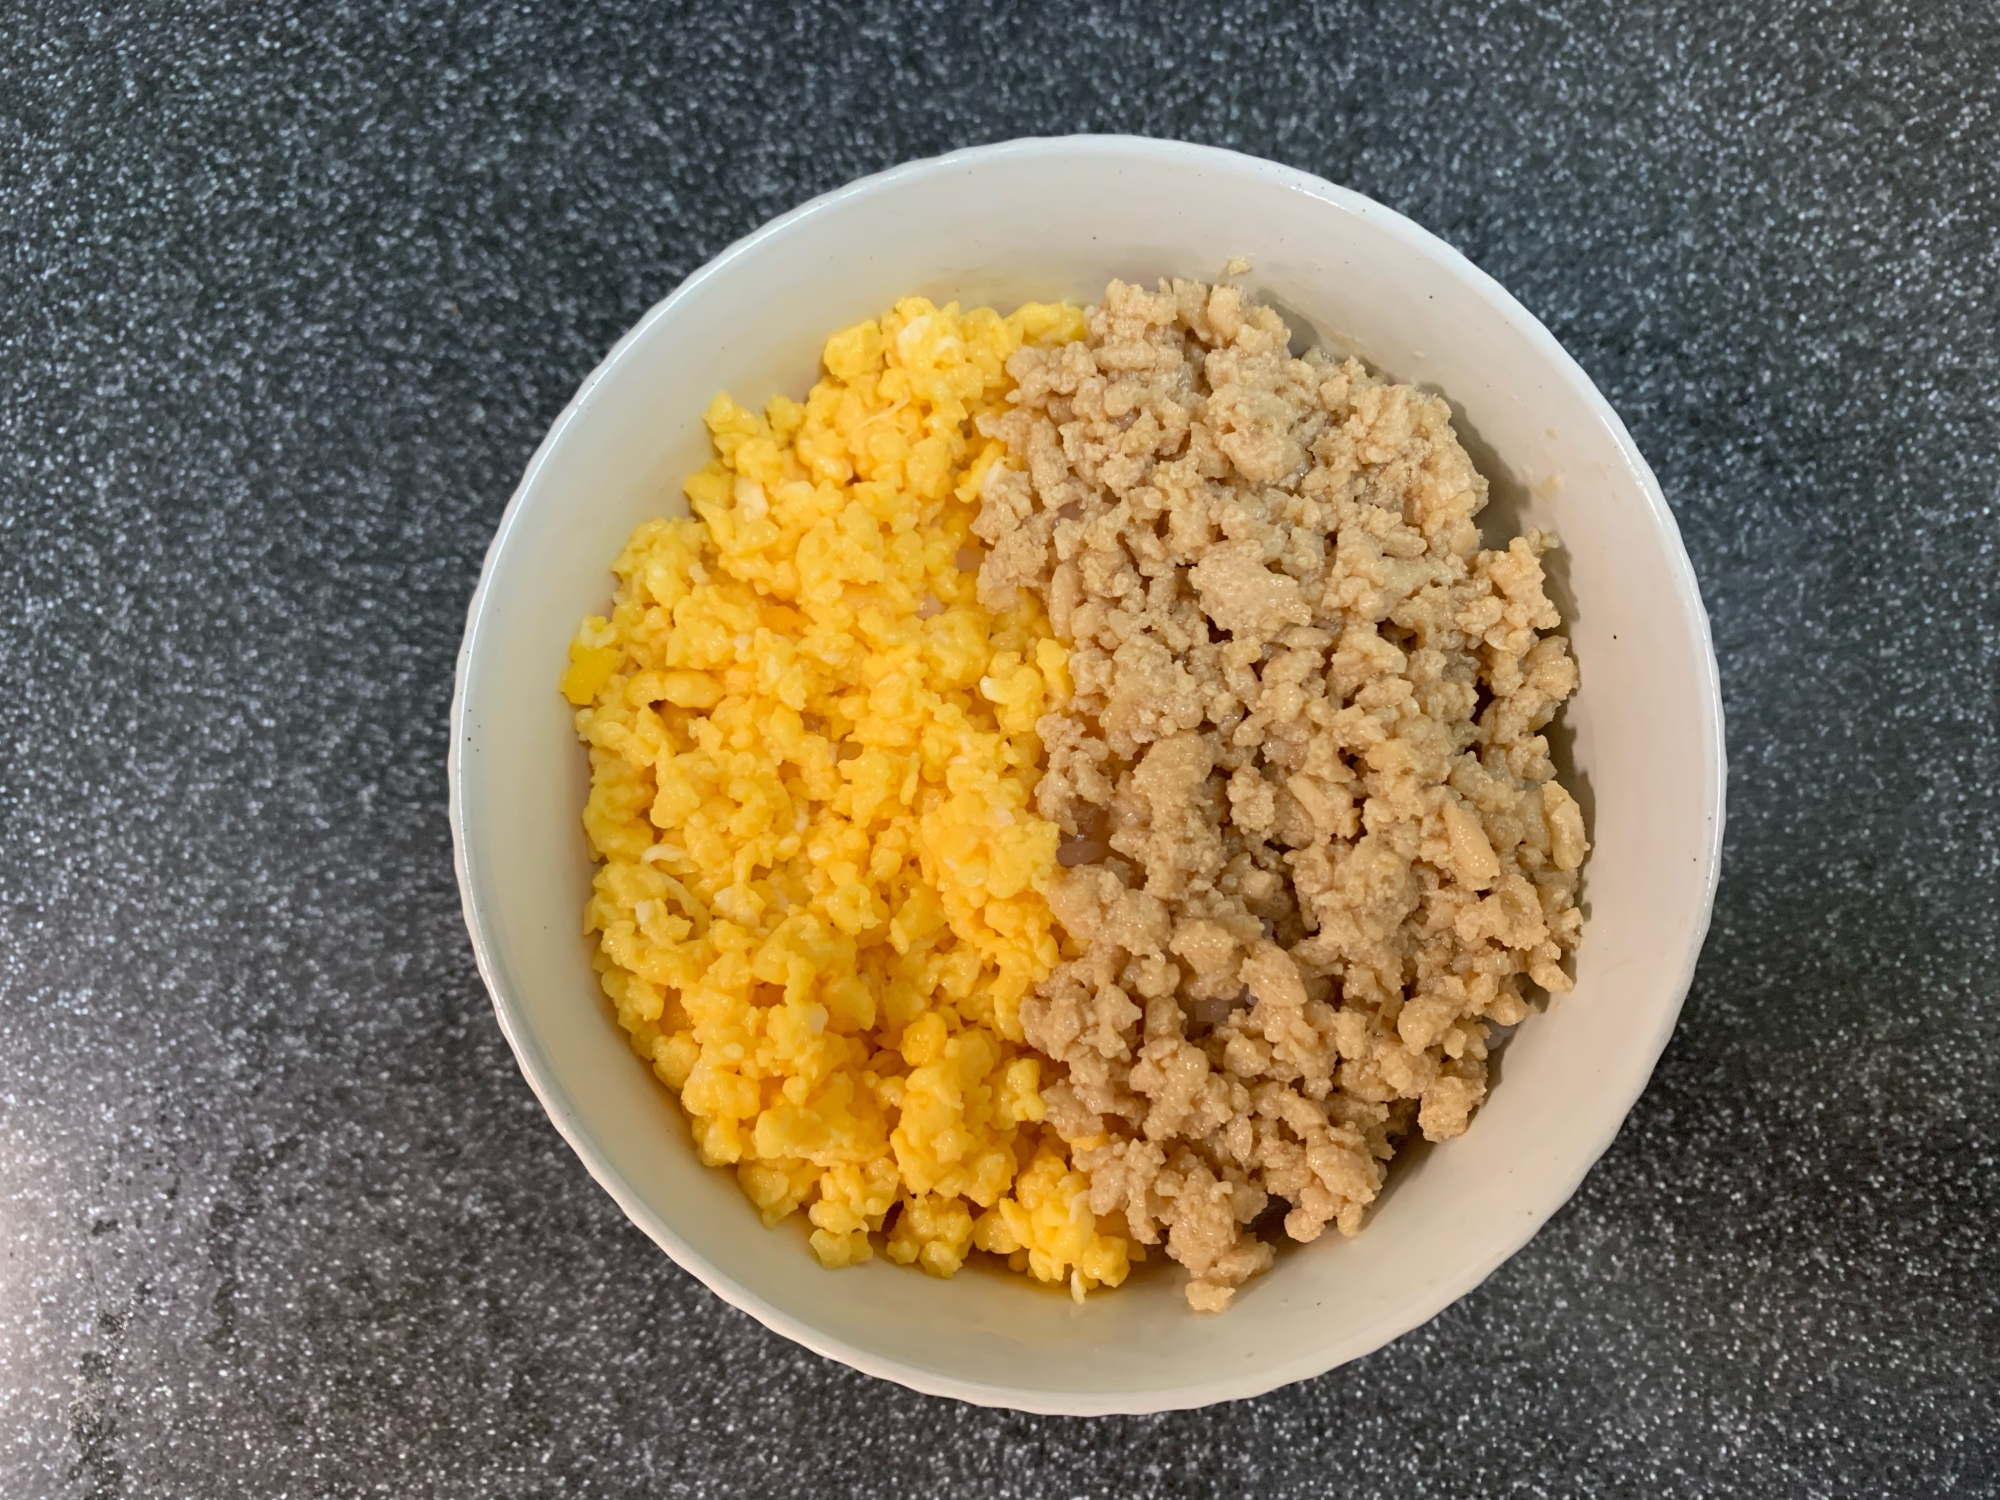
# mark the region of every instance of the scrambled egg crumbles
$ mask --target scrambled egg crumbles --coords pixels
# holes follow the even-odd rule
[[[768,1225],[804,1208],[817,1258],[831,1268],[870,1259],[877,1235],[890,1259],[949,1277],[976,1246],[1076,1295],[1124,1280],[1132,1247],[1098,1226],[1064,1140],[1044,1122],[1041,1061],[1022,1041],[1021,1005],[1063,958],[1045,894],[1057,867],[1058,829],[1031,806],[1043,759],[1034,724],[1068,699],[1067,656],[1033,599],[996,614],[978,602],[971,524],[1002,444],[972,437],[978,416],[1003,409],[1010,355],[1083,337],[1081,310],[1032,304],[1008,316],[911,299],[827,342],[823,377],[803,403],[775,396],[760,417],[722,395],[705,414],[718,456],[685,483],[694,516],[640,525],[617,561],[613,611],[582,623],[562,685],[590,754],[593,784],[583,822],[601,864],[586,915],[602,983],[634,1048],[680,1097],[704,1162],[730,1165]]]

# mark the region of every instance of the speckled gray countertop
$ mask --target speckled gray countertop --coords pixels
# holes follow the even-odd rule
[[[1988,3],[1459,6],[1160,7],[676,7],[32,6],[0,26],[0,1455],[1,1496],[1615,1496],[2000,1495],[2000,249],[2000,15]],[[1382,1353],[1268,1398],[1205,1412],[1089,1423],[974,1410],[872,1382],[769,1336],[676,1270],[591,1183],[531,1099],[492,1020],[460,922],[444,813],[445,710],[464,606],[500,508],[547,424],[614,338],[697,264],[777,211],[862,173],[962,144],[1074,129],[1178,135],[1279,158],[1372,194],[1457,244],[1548,322],[1628,421],[1678,514],[1714,619],[1729,714],[1732,822],[1716,923],[1679,1031],[1628,1126],[1572,1204],[1482,1289]]]

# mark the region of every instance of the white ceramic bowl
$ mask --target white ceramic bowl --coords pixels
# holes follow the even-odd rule
[[[1616,415],[1549,333],[1490,278],[1420,227],[1365,198],[1285,167],[1213,149],[1125,137],[1024,140],[910,164],[814,200],[726,250],[647,314],[590,376],[536,453],[501,522],[469,611],[452,712],[450,813],[467,924],[502,1027],[534,1092],[594,1177],[677,1263],[773,1330],[853,1367],[933,1394],[1048,1413],[1146,1412],[1249,1396],[1330,1369],[1422,1323],[1483,1280],[1568,1199],[1641,1092],[1676,1020],[1709,919],[1723,820],[1723,744],[1716,667],[1694,576],[1659,487]],[[820,1270],[791,1226],[766,1232],[730,1174],[698,1165],[676,1104],[629,1050],[597,991],[579,921],[592,872],[579,822],[587,768],[556,685],[578,618],[607,605],[610,561],[639,520],[684,509],[678,482],[709,455],[700,414],[718,389],[752,402],[808,389],[825,336],[912,293],[1006,308],[1026,299],[1095,300],[1109,278],[1212,277],[1236,254],[1252,261],[1246,287],[1280,307],[1302,335],[1445,394],[1497,500],[1485,516],[1489,542],[1529,523],[1555,527],[1567,547],[1551,563],[1583,683],[1566,712],[1569,747],[1592,838],[1576,989],[1522,1026],[1503,1054],[1497,1085],[1467,1135],[1398,1168],[1362,1234],[1290,1250],[1221,1317],[1191,1313],[1169,1266],[1080,1305],[1017,1277],[971,1268],[947,1283],[877,1260],[840,1273]]]

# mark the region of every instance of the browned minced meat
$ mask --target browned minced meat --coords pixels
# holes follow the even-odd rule
[[[980,595],[994,609],[1031,588],[1072,651],[1073,703],[1038,724],[1047,759],[1038,805],[1067,834],[1066,871],[1049,900],[1074,947],[1022,1013],[1027,1039],[1067,1071],[1044,1091],[1049,1112],[1092,1180],[1091,1205],[1187,1266],[1189,1302],[1212,1311],[1273,1260],[1273,1248],[1248,1229],[1277,1197],[1292,1239],[1356,1232],[1401,1138],[1458,1136],[1485,1094],[1489,1028],[1522,1020],[1529,986],[1568,990],[1563,958],[1578,942],[1577,871],[1587,849],[1579,806],[1557,780],[1541,733],[1577,681],[1539,561],[1554,540],[1536,531],[1486,552],[1473,520],[1488,495],[1437,398],[1318,352],[1293,359],[1283,319],[1229,286],[1174,281],[1153,292],[1113,282],[1081,342],[1015,354],[1016,408],[983,424],[1010,455],[984,481]]]

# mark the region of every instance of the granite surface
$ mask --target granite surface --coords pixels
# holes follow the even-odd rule
[[[14,6],[0,36],[0,1494],[4,1496],[311,1496],[1990,1495],[2000,1493],[2000,251],[2000,15],[1988,3],[1515,5],[1068,7],[680,7],[644,4]],[[1482,1289],[1378,1355],[1267,1398],[1200,1413],[1085,1423],[974,1410],[875,1383],[772,1337],[675,1270],[587,1179],[529,1095],[492,1020],[460,922],[443,807],[445,716],[462,613],[495,518],[543,430],[608,344],[693,267],[765,218],[859,174],[962,144],[1075,129],[1178,135],[1278,158],[1373,194],[1458,244],[1548,323],[1623,413],[1675,506],[1713,615],[1729,713],[1732,824],[1715,926],[1677,1037],[1623,1134],[1572,1204]]]

